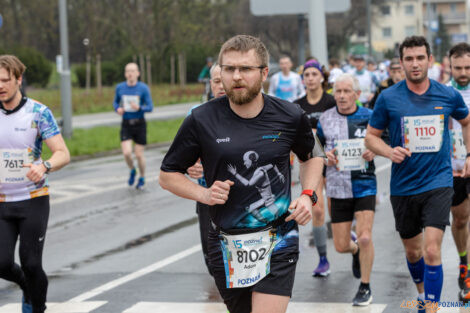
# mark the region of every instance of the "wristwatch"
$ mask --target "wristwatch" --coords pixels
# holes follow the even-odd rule
[[[301,195],[308,195],[310,198],[312,202],[312,206],[314,206],[317,202],[318,197],[317,196],[314,190],[306,189],[302,191]]]
[[[52,168],[52,166],[50,162],[48,161],[44,161],[43,164],[46,169],[46,172],[44,173],[48,174]]]

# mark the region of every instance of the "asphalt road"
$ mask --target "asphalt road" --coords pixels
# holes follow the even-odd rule
[[[49,276],[48,313],[111,313],[198,312],[217,313],[226,312],[211,277],[207,274],[199,244],[199,236],[194,203],[177,197],[161,189],[157,182],[159,167],[166,148],[162,147],[146,152],[148,163],[147,185],[145,190],[139,191],[126,185],[128,172],[120,155],[74,163],[61,171],[51,174],[51,214],[44,255],[44,265]],[[360,282],[351,274],[351,256],[338,254],[334,249],[332,239],[328,239],[328,252],[332,273],[325,279],[313,278],[311,274],[318,261],[316,250],[309,245],[311,227],[301,227],[301,256],[298,264],[292,300],[288,312],[332,313],[341,312],[381,313],[416,312],[401,307],[404,301],[413,301],[417,294],[409,275],[402,246],[395,230],[388,194],[390,165],[383,158],[377,161],[379,190],[373,237],[376,252],[371,281],[374,303],[366,308],[354,308],[350,304]],[[445,235],[443,247],[443,259],[445,278],[441,301],[457,301],[458,256],[448,228]],[[17,287],[5,281],[0,281],[0,313],[19,313],[21,293]],[[450,309],[442,308],[439,312],[467,312],[454,308]],[[293,194],[300,194],[300,188],[297,184],[293,189]]]

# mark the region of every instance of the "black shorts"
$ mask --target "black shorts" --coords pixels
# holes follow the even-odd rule
[[[452,206],[456,206],[460,204],[467,198],[468,194],[470,194],[470,179],[461,177],[454,177],[453,179],[453,183],[454,195],[452,199]]]
[[[376,199],[376,195],[372,195],[359,198],[349,198],[345,199],[331,198],[331,222],[334,223],[349,222],[353,220],[355,212],[368,210],[375,211]]]
[[[395,226],[402,239],[410,239],[421,233],[424,227],[435,227],[444,231],[446,226],[450,225],[449,220],[450,209],[454,192],[453,188],[447,187],[434,189],[420,194],[405,196],[392,196],[390,197],[395,219]]]
[[[141,119],[135,119],[123,120],[121,126],[120,137],[121,141],[132,140],[137,144],[142,145],[146,145],[147,141],[147,133],[146,122],[143,118]]]
[[[291,252],[278,251],[273,253],[271,257],[270,274],[254,285],[246,288],[226,288],[226,278],[221,249],[217,232],[211,227],[209,234],[208,248],[209,252],[209,266],[220,294],[230,313],[250,313],[252,308],[252,292],[257,292],[261,293],[291,297],[294,283],[296,267],[299,251]]]

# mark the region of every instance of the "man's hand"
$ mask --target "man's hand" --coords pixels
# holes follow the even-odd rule
[[[28,167],[29,169],[28,174],[27,172],[26,177],[30,180],[35,183],[38,183],[43,178],[44,174],[47,170],[43,164],[36,164],[28,163],[23,165],[23,167]]]
[[[230,164],[228,164],[227,169],[231,174],[235,176],[237,174],[236,167]]]
[[[333,149],[325,152],[328,159],[327,164],[327,166],[333,166],[337,164],[338,162],[338,161],[335,154],[336,150],[336,148]]]
[[[118,114],[122,116],[125,112],[123,108],[121,107],[119,107],[116,111]]]
[[[467,157],[465,161],[465,163],[464,168],[462,172],[461,177],[469,177],[470,175],[470,157]]]
[[[306,225],[312,218],[312,211],[311,213],[312,205],[312,201],[309,196],[305,195],[301,195],[300,197],[292,201],[288,209],[291,214],[284,220],[287,222],[294,220],[301,225]]]
[[[411,153],[409,150],[398,146],[393,148],[389,157],[390,160],[395,163],[401,163],[407,157],[411,157]]]
[[[134,110],[138,111],[140,108],[139,104],[135,103],[137,102],[131,101],[130,104],[133,110]]]
[[[365,160],[369,162],[373,160],[376,155],[374,154],[376,153],[374,153],[368,149],[366,149],[364,153],[363,152],[362,156]]]
[[[204,203],[211,206],[213,205],[220,204],[220,205],[224,204],[228,200],[228,196],[230,191],[230,187],[234,185],[234,182],[229,180],[222,181],[224,182],[216,180],[210,188],[207,188],[204,197]]]
[[[194,179],[198,179],[203,177],[203,168],[202,164],[198,161],[192,166],[187,169],[187,172],[190,177]]]

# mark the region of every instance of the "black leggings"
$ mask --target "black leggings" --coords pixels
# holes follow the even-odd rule
[[[17,283],[22,289],[26,299],[29,300],[33,307],[33,313],[43,313],[45,309],[46,298],[48,282],[47,277],[42,267],[42,255],[49,214],[49,196],[43,196],[33,199],[14,202],[0,202],[0,278]],[[19,235],[20,241],[19,252],[21,267],[14,262],[15,247]]]

